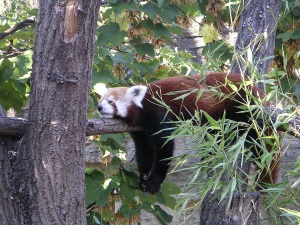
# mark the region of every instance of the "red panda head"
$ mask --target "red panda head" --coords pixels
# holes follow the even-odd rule
[[[98,107],[98,110],[103,117],[110,118],[116,117],[127,118],[129,113],[129,108],[134,105],[140,108],[143,108],[142,101],[144,98],[147,91],[147,87],[145,86],[139,85],[137,86],[129,87],[125,87],[109,88],[104,94],[100,101],[100,103]]]

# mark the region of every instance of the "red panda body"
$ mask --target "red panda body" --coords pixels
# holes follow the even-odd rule
[[[182,119],[189,119],[194,115],[195,111],[204,111],[214,118],[217,119],[223,116],[226,111],[226,118],[241,122],[249,122],[248,114],[238,113],[238,106],[245,103],[246,94],[244,89],[239,87],[244,83],[242,77],[237,74],[225,74],[214,72],[205,76],[195,75],[184,77],[174,77],[156,81],[151,83],[147,86],[136,86],[128,88],[116,88],[108,89],[102,98],[98,109],[101,114],[124,119],[128,123],[134,125],[140,125],[143,129],[143,131],[132,132],[131,135],[135,143],[137,163],[140,175],[140,186],[143,191],[147,191],[151,193],[156,193],[159,189],[167,173],[170,161],[163,159],[172,157],[174,145],[173,139],[165,143],[165,137],[171,135],[173,125],[169,121],[176,121],[178,117]],[[264,98],[264,92],[255,85],[248,85],[247,88],[255,98]],[[265,180],[267,181],[277,181],[279,163],[274,163],[274,173]],[[251,138],[257,139],[257,132],[249,132]],[[233,86],[240,91],[234,92],[232,88]]]

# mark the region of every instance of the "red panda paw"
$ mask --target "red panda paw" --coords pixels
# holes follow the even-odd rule
[[[140,184],[139,182],[140,187],[143,192],[148,192],[152,194],[156,194],[159,190],[161,186],[162,181],[159,177],[151,176],[146,179],[146,180],[141,177],[140,178]]]

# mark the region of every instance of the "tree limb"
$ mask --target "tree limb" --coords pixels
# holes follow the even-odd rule
[[[86,121],[86,127],[87,125],[86,134],[88,136],[109,133],[116,133],[136,131],[141,130],[141,127],[133,126],[129,125],[123,121],[118,119],[109,119],[91,119]],[[264,113],[273,123],[277,123],[278,125],[277,129],[286,132],[291,135],[300,139],[300,116],[296,115],[286,114],[281,110],[276,108],[264,107]],[[15,136],[21,136],[25,134],[28,121],[22,118],[8,117],[0,117],[0,134],[5,134]],[[258,120],[258,124],[263,124],[264,119],[260,118]]]
[[[122,120],[118,119],[109,119],[105,118],[107,119],[93,119],[87,120],[86,125],[87,123],[86,135],[88,136],[101,134],[112,133],[119,133],[124,132],[137,131],[142,130],[142,128],[137,126],[133,126],[129,125]],[[1,128],[1,124],[0,122],[0,126]]]
[[[128,124],[121,120],[117,119],[91,119],[86,121],[86,128],[87,126],[86,135],[89,136],[102,134],[109,133],[119,133],[124,132],[141,130],[141,128],[128,125]],[[0,134],[3,134],[15,136],[23,136],[25,133],[29,122],[25,119],[24,118],[10,117],[6,117],[0,116]]]
[[[26,51],[30,49],[30,48],[14,49],[11,48],[6,51],[0,51],[0,55],[5,55],[5,58],[11,58],[22,54]]]
[[[8,29],[2,33],[0,33],[0,39],[3,39],[8,36],[25,27],[29,25],[34,25],[35,23],[35,17],[28,17],[30,18],[26,19],[12,27]]]

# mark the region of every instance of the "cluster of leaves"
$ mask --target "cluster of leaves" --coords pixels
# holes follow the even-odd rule
[[[114,135],[103,135],[97,140],[92,140],[93,143],[98,145],[101,150],[102,155],[101,159],[102,163],[101,170],[95,169],[86,169],[86,192],[87,220],[89,225],[96,224],[137,224],[141,222],[140,213],[144,210],[154,215],[161,224],[168,224],[172,221],[172,216],[168,215],[160,205],[163,205],[169,208],[174,209],[177,200],[172,196],[180,193],[180,189],[170,182],[165,182],[159,192],[154,195],[147,193],[141,191],[138,184],[138,174],[134,165],[126,160],[124,147],[122,147],[124,140],[124,134],[116,134]]]
[[[13,108],[20,112],[22,107],[26,105],[28,101],[29,85],[28,81],[32,64],[32,50],[34,38],[34,31],[31,25],[11,34],[5,38],[1,37],[0,46],[0,105],[6,110]],[[37,13],[37,9],[33,7],[29,7],[27,2],[22,1],[17,4],[13,4],[13,2],[7,1],[8,3],[0,9],[0,34],[31,16],[35,16]]]
[[[275,58],[274,61],[276,67],[281,71],[285,71],[285,73],[279,74],[278,81],[284,93],[294,93],[295,99],[299,104],[300,100],[300,74],[299,70],[300,66],[300,0],[293,0],[291,1],[282,1],[281,18],[278,25],[276,40]]]
[[[109,1],[101,11],[101,16],[102,20],[97,32],[98,39],[96,43],[95,60],[93,75],[94,82],[101,82],[117,84],[118,83],[124,84],[134,82],[141,82],[145,78],[148,80],[183,74],[188,74],[194,67],[187,62],[192,57],[190,54],[174,51],[169,47],[160,48],[163,44],[170,43],[172,35],[182,33],[182,28],[179,23],[183,24],[189,18],[184,19],[187,15],[196,14],[198,11],[197,3],[182,5],[165,0],[161,1],[130,1],[126,2],[119,0]]]

